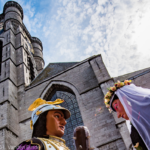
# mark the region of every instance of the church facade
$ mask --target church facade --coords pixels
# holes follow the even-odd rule
[[[57,97],[66,100],[62,105],[70,110],[71,114],[71,118],[67,120],[66,130],[63,138],[65,139],[68,147],[72,150],[74,150],[73,139],[73,131],[76,126],[84,125],[88,127],[91,137],[90,136],[91,145],[94,149],[101,150],[120,150],[131,149],[131,141],[125,119],[118,119],[115,113],[110,114],[105,106],[103,98],[107,91],[107,88],[113,85],[118,80],[122,81],[126,79],[132,79],[135,84],[143,87],[150,88],[150,70],[149,68],[138,71],[121,76],[113,78],[110,76],[103,62],[101,55],[93,56],[80,62],[56,63],[51,63],[44,69],[43,49],[41,41],[37,37],[32,37],[23,23],[23,9],[19,4],[13,1],[9,1],[4,5],[2,14],[0,14],[0,90],[0,148],[6,150],[11,149],[23,141],[31,138],[32,131],[30,127],[31,112],[27,110],[31,103],[39,97],[48,101],[54,101]]]

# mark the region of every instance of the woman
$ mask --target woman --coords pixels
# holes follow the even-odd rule
[[[141,146],[141,149],[145,150],[150,149],[150,90],[135,86],[134,84],[129,85],[131,81],[126,80],[123,82],[118,81],[114,86],[109,88],[109,90],[105,96],[105,102],[107,109],[108,107],[110,111],[114,110],[113,111],[117,112],[117,114],[118,118],[122,117],[123,118],[131,121],[132,127],[131,138],[133,143],[138,150]]]

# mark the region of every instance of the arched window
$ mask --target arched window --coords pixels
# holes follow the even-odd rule
[[[56,91],[54,95],[52,96],[51,101],[54,101],[58,98],[63,99],[65,102],[61,104],[59,104],[63,107],[67,108],[71,113],[71,116],[68,120],[67,118],[67,123],[65,127],[66,127],[65,129],[65,133],[63,137],[63,138],[66,142],[66,144],[70,149],[71,150],[75,150],[73,139],[73,132],[75,128],[75,127],[83,125],[83,122],[81,114],[79,108],[75,95],[71,93],[63,91]]]
[[[1,75],[2,63],[2,49],[3,43],[4,42],[0,41],[0,73]]]
[[[29,73],[29,77],[31,81],[35,78],[34,71],[33,63],[32,62],[30,57],[28,55],[28,61]]]

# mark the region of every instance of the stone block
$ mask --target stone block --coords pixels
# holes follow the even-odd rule
[[[125,144],[127,149],[129,149],[132,144],[132,143],[129,132],[127,127],[126,122],[124,122],[122,123],[117,125],[120,132],[123,138],[123,140]]]
[[[0,124],[0,128],[3,129],[1,128],[6,128],[6,127],[17,136],[19,134],[18,127],[19,127],[18,124],[18,112],[12,105],[7,102],[3,103],[0,105],[0,111],[1,109],[0,116],[0,121],[1,119]]]
[[[37,86],[28,90],[25,92],[22,90],[24,89],[22,86],[20,90],[19,88],[18,95],[19,111],[19,122],[21,122],[31,117],[31,112],[30,112],[27,110],[29,106],[33,103],[33,101],[40,97],[40,93],[41,94],[43,90],[49,82],[44,82],[44,83]]]
[[[10,131],[6,129],[4,129],[5,135],[5,140],[4,145],[5,143],[5,150],[11,150],[9,149],[13,150],[19,143],[19,138],[14,134]]]
[[[5,21],[11,19],[18,20],[22,25],[22,20],[20,15],[16,12],[9,12],[5,14]]]
[[[10,60],[9,62],[10,66],[10,67],[9,71],[8,69],[9,77],[14,84],[17,85],[17,69],[14,63]]]
[[[65,81],[70,83],[74,85],[78,90],[80,94],[85,92],[89,90],[98,86],[98,83],[95,75],[89,63],[87,62],[86,62],[82,64],[81,65],[70,70],[69,70],[63,74],[59,75],[60,76],[55,77],[56,80]]]
[[[99,147],[99,150],[126,150],[126,147],[125,149],[124,144],[122,140],[120,138],[119,140],[113,141],[104,145]]]
[[[24,72],[24,64],[19,64],[21,65],[17,66],[17,85],[19,86],[25,83]]]
[[[16,49],[21,48],[19,47],[24,46],[24,38],[22,34],[20,33],[16,35],[15,46]]]
[[[10,73],[10,60],[6,60],[8,61],[2,62],[1,67],[1,81],[6,80],[8,77],[9,79]]]
[[[23,47],[21,47],[17,49],[16,52],[16,59],[17,57],[16,61],[16,65],[19,65],[23,63],[24,62],[23,59],[23,50],[24,52]],[[26,52],[25,51],[25,53],[26,53]]]
[[[90,61],[90,65],[91,65],[97,79],[98,83],[101,83],[111,78],[110,77],[110,76],[102,60],[101,56],[99,56],[91,60]]]
[[[13,7],[9,7],[5,10],[5,14],[6,13],[11,11],[16,12],[21,16],[22,16],[20,12],[17,8]]]
[[[13,45],[14,48],[15,46],[15,36],[11,29],[7,30],[4,34],[4,41],[3,45],[5,45],[9,43]]]
[[[11,59],[15,65],[16,63],[16,55],[14,47],[10,44],[7,45],[3,47],[2,56],[2,62],[3,62],[8,59]]]
[[[117,139],[121,138],[121,136],[118,129],[116,129],[115,122],[114,118],[113,117],[106,108],[103,101],[103,96],[104,96],[100,88],[96,88],[94,89],[89,91],[81,95],[82,99],[82,101],[79,105],[82,116],[83,121],[85,126],[87,126],[91,132],[91,137],[93,142],[91,144],[96,146],[97,147],[103,144],[103,142],[108,142],[112,140],[113,139]],[[82,111],[85,109],[82,109],[86,107],[86,111]],[[92,108],[93,111],[92,112],[90,108]],[[96,101],[96,103],[93,102]],[[108,119],[105,119],[106,118]]]
[[[26,120],[26,121],[19,123],[20,131],[21,131],[19,136],[20,138],[19,139],[19,143],[21,143],[21,142],[26,140],[31,139],[32,135],[32,131],[34,131],[30,129],[30,120]]]

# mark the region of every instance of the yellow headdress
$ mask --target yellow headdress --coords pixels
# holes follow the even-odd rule
[[[28,109],[29,111],[33,111],[38,107],[41,105],[45,104],[49,104],[53,105],[62,103],[65,101],[61,99],[57,99],[54,101],[46,101],[40,98],[39,98],[37,99],[30,105]]]
[[[64,102],[65,101],[61,99],[57,99],[54,101],[47,101],[40,98],[39,98],[37,99],[30,105],[28,109],[29,111],[33,111],[30,123],[30,128],[33,129],[33,126],[39,117],[40,114],[46,111],[52,110],[56,109],[54,110],[63,110],[64,115],[67,120],[69,118],[71,114],[70,114],[69,110],[66,109],[58,105],[55,104],[60,104]]]

